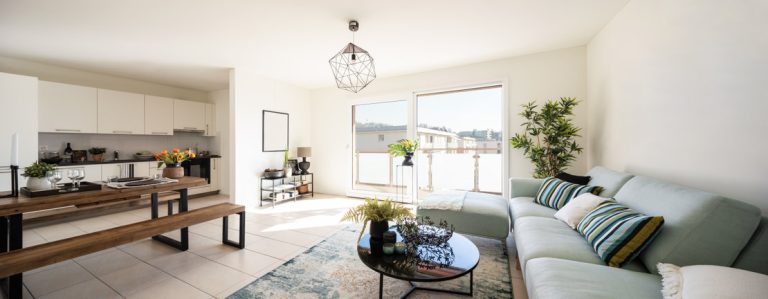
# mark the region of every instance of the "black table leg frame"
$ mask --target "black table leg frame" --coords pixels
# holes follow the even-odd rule
[[[473,271],[469,272],[470,277],[469,288],[469,292],[453,291],[455,290],[438,289],[426,287],[419,286],[414,284],[413,282],[409,281],[411,287],[405,294],[400,297],[401,299],[409,297],[414,291],[420,290],[436,292],[447,293],[466,296],[473,297]],[[379,299],[383,298],[383,277],[384,275],[380,273],[379,290]]]
[[[239,219],[239,238],[238,242],[236,242],[229,240],[228,235],[229,229],[229,225],[228,216],[223,216],[223,221],[222,240],[223,244],[232,246],[241,249],[245,248],[245,211],[238,213]]]
[[[181,240],[176,240],[172,238],[162,235],[153,236],[152,239],[156,240],[183,251],[189,250],[189,238],[188,227],[184,228],[180,229],[180,236]],[[188,210],[188,190],[186,189],[177,190],[180,195],[178,213],[187,212]],[[153,220],[159,217],[158,212],[159,208],[158,193],[151,193],[151,215]],[[168,201],[168,215],[171,215],[173,211],[171,201]]]
[[[4,217],[0,217],[0,229],[3,231],[0,234],[2,241],[0,241],[0,252],[5,252],[22,249],[23,245],[23,239],[22,214],[16,214]],[[5,279],[3,279],[2,287],[8,298],[14,299],[18,299],[22,298],[23,290],[23,273],[19,273],[7,277],[7,288],[5,284]]]

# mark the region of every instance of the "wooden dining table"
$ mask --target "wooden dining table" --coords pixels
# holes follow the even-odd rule
[[[188,211],[188,188],[205,185],[208,180],[198,177],[183,177],[176,182],[157,185],[117,189],[104,186],[99,190],[80,192],[72,192],[34,198],[21,195],[15,198],[0,198],[0,253],[23,249],[23,214],[28,213],[73,206],[129,202],[142,200],[141,196],[149,194],[151,199],[151,215],[152,219],[158,218],[158,194],[162,192],[175,191],[179,193],[179,213]],[[181,250],[188,250],[188,228],[181,228],[180,240],[176,240],[160,235],[152,238]],[[20,298],[22,289],[23,274],[19,273],[8,277],[8,293],[10,298]]]

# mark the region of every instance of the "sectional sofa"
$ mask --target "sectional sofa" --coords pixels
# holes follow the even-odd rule
[[[609,267],[604,264],[583,237],[564,223],[554,218],[556,210],[536,204],[533,199],[543,180],[515,178],[510,179],[509,213],[513,223],[513,231],[519,259],[529,297],[533,299],[555,298],[661,298],[662,283],[655,265],[660,262],[671,263],[680,266],[704,264],[735,267],[761,273],[768,274],[768,219],[762,216],[758,208],[749,204],[702,191],[696,190],[646,177],[613,171],[603,167],[596,167],[587,174],[592,177],[590,184],[605,188],[599,196],[609,197],[647,215],[664,217],[665,223],[657,238],[636,260],[622,268]]]

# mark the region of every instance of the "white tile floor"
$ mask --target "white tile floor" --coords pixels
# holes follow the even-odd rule
[[[246,249],[241,250],[221,244],[221,219],[190,227],[190,250],[182,252],[161,243],[147,239],[30,271],[24,274],[25,298],[213,298],[222,298],[227,296],[326,238],[341,228],[340,217],[347,209],[363,202],[354,199],[316,194],[314,198],[278,204],[274,209],[270,206],[246,212]],[[24,246],[30,246],[118,226],[151,218],[149,208],[144,208],[120,213],[34,228],[24,231]],[[224,195],[190,200],[190,209],[229,200]],[[237,217],[230,217],[230,239],[237,235]],[[178,238],[178,231],[167,235]]]

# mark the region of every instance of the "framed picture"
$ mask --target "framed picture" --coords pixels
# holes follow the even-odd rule
[[[293,173],[295,174],[300,173],[300,170],[298,166],[298,160],[296,159],[289,159],[288,161],[288,165],[293,169]]]
[[[288,149],[289,133],[289,114],[287,113],[265,110],[263,110],[262,125],[262,142],[263,152],[274,152],[287,151]]]

